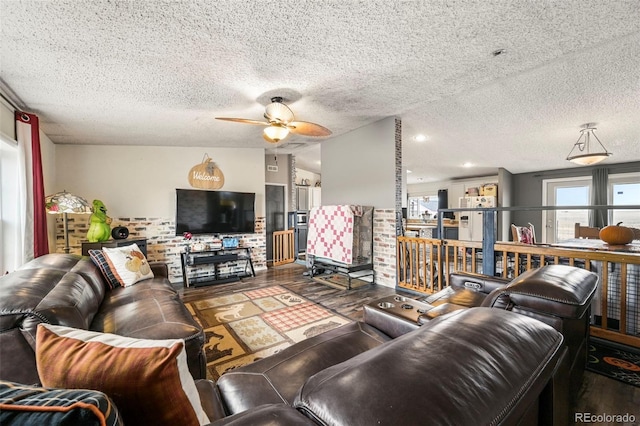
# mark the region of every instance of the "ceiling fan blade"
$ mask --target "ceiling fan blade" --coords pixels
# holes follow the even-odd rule
[[[236,122],[247,124],[260,125],[266,126],[270,125],[270,123],[262,121],[248,119],[240,118],[215,117],[216,119],[221,120],[227,121]]]
[[[299,121],[295,121],[288,124],[287,127],[292,133],[300,135],[319,137],[322,136],[328,136],[332,134],[330,130],[318,124],[313,123],[309,122]]]

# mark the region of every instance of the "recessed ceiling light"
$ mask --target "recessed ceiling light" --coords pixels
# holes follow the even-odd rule
[[[492,55],[495,57],[505,54],[507,52],[506,49],[497,49],[492,52]]]
[[[406,172],[408,174],[412,173],[412,171],[407,169]]]
[[[473,167],[473,164],[470,162],[465,162],[463,165],[463,167]]]
[[[427,140],[428,139],[426,135],[420,134],[419,134],[415,136],[414,139],[419,142],[423,142]]]

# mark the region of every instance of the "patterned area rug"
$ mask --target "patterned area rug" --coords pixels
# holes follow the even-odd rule
[[[307,300],[295,293],[280,286],[272,286],[248,291],[228,293],[211,298],[185,303],[188,309],[205,330],[206,338],[205,348],[207,360],[208,378],[215,380],[224,372],[250,363],[273,354],[295,343],[350,322],[351,320]]]
[[[633,349],[625,350],[592,338],[590,344],[588,362],[586,367],[588,370],[625,383],[633,386],[640,387],[640,353],[633,351]]]

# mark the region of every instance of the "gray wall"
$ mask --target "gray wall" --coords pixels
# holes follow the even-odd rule
[[[395,209],[396,185],[395,140],[395,118],[390,117],[340,136],[335,137],[323,142],[321,155],[322,171],[322,205],[356,204],[372,206],[378,209],[382,208]]]
[[[271,154],[265,154],[265,183],[276,183],[289,185],[291,176],[290,165],[290,154],[281,154],[277,155]],[[279,171],[275,172],[267,171],[267,166],[273,166],[277,165]]]
[[[512,176],[513,187],[512,188],[512,206],[522,207],[539,206],[543,205],[542,197],[543,185],[543,180],[576,177],[584,176],[591,177],[593,169],[599,167],[605,167],[609,168],[609,174],[640,172],[640,162],[631,162],[629,163],[607,164],[599,164],[595,166],[583,167],[573,167],[566,169],[537,172],[518,174]],[[542,233],[542,212],[538,211],[513,211],[511,217],[513,223],[519,225],[524,225],[530,222],[535,225],[536,231],[536,239],[540,241]]]

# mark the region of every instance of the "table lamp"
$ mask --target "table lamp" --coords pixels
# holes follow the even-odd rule
[[[78,214],[91,214],[91,205],[83,198],[72,194],[66,191],[63,191],[46,197],[45,202],[45,207],[48,214],[63,214],[64,233],[65,245],[64,252],[69,253],[70,251],[68,233],[67,213]]]

